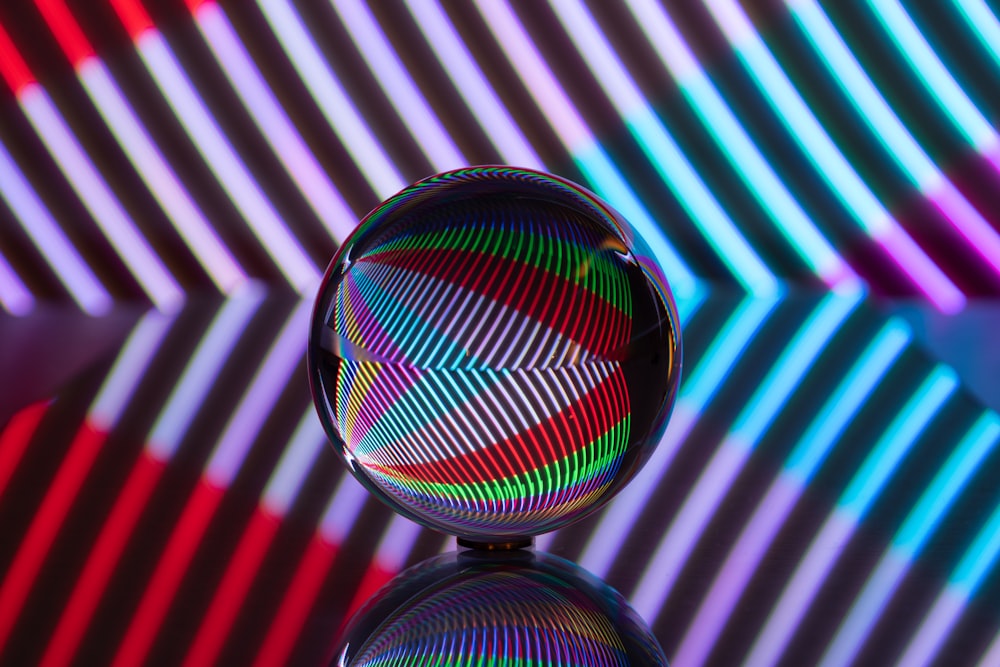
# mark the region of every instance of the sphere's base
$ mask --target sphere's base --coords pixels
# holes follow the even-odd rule
[[[483,551],[512,551],[532,547],[534,543],[533,537],[518,538],[514,538],[499,540],[475,540],[458,537],[457,542],[459,547]]]

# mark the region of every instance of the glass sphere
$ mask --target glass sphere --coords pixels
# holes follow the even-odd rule
[[[511,542],[551,531],[594,511],[609,500],[644,464],[663,432],[680,376],[680,335],[673,297],[647,246],[609,205],[571,181],[536,171],[506,167],[473,167],[436,175],[404,189],[371,212],[335,255],[319,287],[307,352],[311,389],[323,426],[351,471],[368,489],[400,513],[428,527],[475,542]]]
[[[617,591],[576,565],[552,555],[526,550],[493,554],[471,551],[440,555],[408,569],[388,583],[355,614],[340,639],[332,664],[345,667],[412,665],[463,666],[467,665],[576,667],[581,665],[622,666],[659,666],[668,664],[661,647],[647,626]]]

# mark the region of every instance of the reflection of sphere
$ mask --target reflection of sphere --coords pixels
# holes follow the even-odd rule
[[[666,665],[661,648],[642,621],[617,592],[572,563],[544,553],[510,552],[486,557],[473,551],[443,555],[411,568],[389,583],[356,615],[341,642],[334,664],[356,667],[419,665],[572,666]]]
[[[370,213],[332,261],[319,292],[310,335],[309,366],[314,398],[325,428],[350,467],[365,486],[401,513],[430,527],[476,541],[511,540],[553,530],[599,507],[640,469],[662,432],[679,381],[680,337],[671,295],[647,248],[609,206],[572,182],[538,172],[504,167],[478,167],[444,173],[406,188]]]

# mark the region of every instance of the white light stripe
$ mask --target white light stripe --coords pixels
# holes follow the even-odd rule
[[[793,197],[720,95],[691,52],[683,37],[661,6],[650,0],[630,0],[628,4],[639,26],[652,46],[731,163],[763,206],[818,274],[829,281],[858,279]]]
[[[317,269],[276,213],[182,71],[168,45],[158,31],[151,29],[142,32],[136,41],[137,50],[165,100],[203,158],[266,252],[293,287],[302,294],[313,290],[321,277]]]
[[[297,426],[274,469],[262,494],[261,504],[266,511],[273,515],[282,517],[287,514],[293,502],[312,469],[320,453],[329,445],[326,436],[311,404]]]
[[[305,352],[309,318],[313,303],[303,298],[288,316],[284,325],[269,348],[264,354],[263,359],[227,423],[206,465],[204,476],[207,481],[217,488],[228,488],[239,471],[247,453],[259,434],[260,430],[302,359]]]
[[[0,193],[44,259],[77,304],[86,312],[93,315],[103,314],[111,308],[112,298],[80,256],[21,173],[4,146],[0,142]]]
[[[490,139],[495,148],[507,164],[538,169],[543,169],[544,165],[494,91],[442,10],[437,0],[404,0],[411,14],[415,18],[426,41],[437,57],[439,63],[445,70],[460,95]]]
[[[321,111],[375,192],[384,199],[404,187],[404,180],[365,124],[351,101],[292,8],[283,0],[258,0],[258,5],[282,47]]]
[[[506,2],[502,0],[476,0],[477,6],[501,48],[553,129],[591,183],[593,188],[623,215],[636,229],[650,247],[662,267],[675,293],[681,295],[692,295],[699,289],[699,282],[684,261],[668,242],[662,230],[642,204],[592,135]]]
[[[87,156],[42,88],[36,84],[29,84],[22,89],[18,97],[19,102],[30,122],[96,223],[126,266],[155,305],[162,309],[173,309],[183,301],[183,292],[118,202]]]
[[[947,586],[940,594],[918,628],[911,633],[911,638],[895,667],[925,667],[934,663],[943,643],[965,610],[967,598],[958,591]],[[987,667],[996,667],[987,663],[980,663]]]
[[[169,460],[173,455],[221,369],[250,319],[258,308],[264,297],[264,290],[252,282],[240,288],[224,302],[202,337],[170,394],[162,411],[151,429],[148,445],[150,453],[161,461]]]
[[[988,50],[996,65],[1000,66],[1000,22],[988,6],[981,0],[953,0],[953,4],[957,6],[969,27],[975,32],[981,44]]]
[[[27,315],[34,307],[35,301],[33,296],[14,271],[4,257],[0,254],[0,302],[10,314],[18,316]]]
[[[995,152],[1000,141],[997,133],[938,58],[903,7],[894,0],[868,0],[869,5],[891,40],[930,94],[947,114],[957,128],[978,151],[985,152]]]
[[[416,541],[423,529],[419,524],[401,515],[393,513],[391,521],[380,539],[373,558],[373,563],[390,572],[398,572],[402,569],[414,547]]]
[[[247,276],[218,237],[210,224],[191,200],[186,190],[182,187],[128,104],[118,87],[101,61],[93,56],[84,60],[78,67],[78,75],[85,90],[124,152],[192,253],[221,292],[228,293],[247,280]]]
[[[354,228],[357,218],[343,199],[282,108],[233,29],[225,14],[216,2],[206,2],[197,9],[195,16],[199,29],[247,111],[274,152],[300,189],[313,211],[334,239],[342,243]]]
[[[828,66],[848,98],[852,101],[862,119],[889,151],[896,163],[925,195],[935,203],[954,228],[967,239],[972,250],[981,256],[996,272],[1000,273],[1000,238],[990,225],[933,163],[888,105],[855,59],[826,16],[814,0],[792,0],[789,4],[791,11],[816,46],[816,51]]]
[[[439,172],[466,166],[466,160],[417,87],[366,7],[356,0],[332,0],[332,5],[345,24],[352,39],[382,89],[428,160]]]
[[[610,101],[633,133],[645,154],[688,212],[704,238],[716,251],[722,261],[731,268],[744,287],[753,294],[773,294],[779,290],[774,276],[735,226],[652,110],[590,16],[580,4],[571,0],[556,0],[552,5],[560,21]]]
[[[886,251],[910,278],[938,307],[947,312],[955,312],[965,305],[965,297],[940,269],[913,241],[889,214],[842,154],[783,72],[741,8],[732,0],[705,0],[705,4],[735,50],[766,99],[809,159],[866,233],[882,244]]]
[[[100,389],[88,414],[88,420],[97,427],[106,432],[110,432],[112,426],[117,422],[124,407],[132,397],[136,387],[143,378],[148,365],[175,317],[154,310],[145,313],[134,327]]]

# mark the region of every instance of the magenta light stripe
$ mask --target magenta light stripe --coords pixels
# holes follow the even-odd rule
[[[268,513],[277,516],[285,516],[306,479],[319,455],[328,444],[325,434],[313,408],[309,407],[296,428],[280,458],[262,494],[261,504]]]
[[[491,143],[507,164],[539,169],[544,168],[541,158],[537,155],[487,80],[436,0],[405,0],[408,9],[417,22],[426,42],[434,52],[440,65],[445,69],[455,88],[490,139]]]
[[[28,314],[33,308],[35,304],[34,298],[3,256],[0,254],[0,300],[7,311],[13,315],[22,316]]]
[[[0,194],[49,266],[77,304],[87,313],[97,315],[107,312],[112,307],[112,298],[78,253],[22,174],[4,146],[0,142]]]
[[[226,300],[215,316],[190,358],[169,396],[164,407],[152,428],[147,445],[150,454],[159,461],[169,461],[173,456],[197,411],[201,408],[212,385],[246,327],[263,300],[264,290],[254,283],[249,283]]]
[[[466,160],[438,119],[425,98],[420,92],[365,5],[355,0],[331,0],[334,8],[348,29],[349,35],[386,95],[424,154],[438,172],[466,166]]]
[[[317,47],[296,13],[285,0],[258,0],[258,5],[280,44],[322,113],[373,189],[379,196],[386,197],[402,189],[406,183],[389,157],[375,138]]]
[[[321,276],[316,267],[275,211],[211,115],[177,62],[172,52],[160,33],[154,29],[146,29],[136,39],[136,46],[139,54],[171,109],[201,155],[266,252],[291,285],[301,293],[312,292]]]
[[[246,457],[247,452],[259,434],[261,428],[304,356],[308,329],[308,321],[313,305],[311,301],[303,299],[290,314],[274,342],[266,352],[246,391],[229,419],[219,440],[207,463],[204,476],[208,483],[218,488],[227,488],[232,482]]]
[[[313,211],[331,236],[342,243],[353,229],[356,217],[345,202],[277,100],[240,40],[222,9],[215,1],[202,3],[194,13],[197,25],[228,79],[263,136],[302,192]]]
[[[228,293],[247,280],[247,276],[220,240],[212,227],[192,201],[137,118],[102,62],[97,57],[89,57],[77,65],[78,75],[85,89],[126,155],[192,253],[221,292]]]
[[[19,93],[18,100],[28,119],[96,223],[117,253],[154,304],[160,309],[174,309],[183,301],[184,295],[179,286],[126,213],[65,123],[47,95],[38,84],[31,83],[23,87]]]

